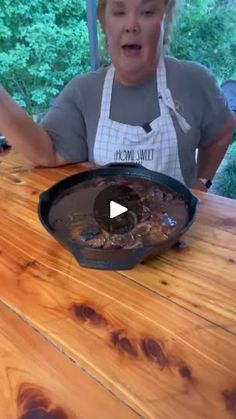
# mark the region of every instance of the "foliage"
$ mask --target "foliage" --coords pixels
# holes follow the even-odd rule
[[[236,142],[230,146],[226,155],[226,162],[218,176],[217,187],[216,191],[218,194],[229,198],[236,199]]]
[[[236,79],[236,0],[185,0],[180,6],[173,32],[170,52],[177,58],[199,62],[209,68],[216,76],[220,83],[229,79]]]
[[[86,22],[86,2],[82,0],[61,0],[57,2],[42,0],[17,0],[13,2],[9,0],[1,0],[0,21],[0,71],[1,81],[6,89],[12,94],[15,100],[31,114],[35,114],[40,110],[47,108],[51,100],[74,75],[89,70],[88,34]]]

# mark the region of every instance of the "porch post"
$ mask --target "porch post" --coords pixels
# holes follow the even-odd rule
[[[96,10],[96,0],[86,0],[87,2],[87,20],[89,35],[90,57],[90,62],[92,71],[96,70],[99,66],[98,49],[97,25]]]

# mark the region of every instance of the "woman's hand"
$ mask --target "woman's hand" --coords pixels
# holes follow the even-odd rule
[[[208,192],[208,190],[206,186],[205,187],[204,183],[199,179],[198,178],[193,188],[197,190],[203,191],[204,192]]]

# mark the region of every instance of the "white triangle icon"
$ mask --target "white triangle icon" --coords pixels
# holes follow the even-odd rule
[[[121,205],[116,202],[112,201],[110,201],[110,218],[112,219],[128,211],[128,208],[125,207]]]

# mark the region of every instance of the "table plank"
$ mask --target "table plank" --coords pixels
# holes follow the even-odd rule
[[[100,386],[77,366],[70,361],[42,337],[34,331],[10,310],[0,302],[0,384],[1,388],[0,409],[0,417],[6,419],[34,419],[38,418],[83,419],[98,418],[98,411],[101,418],[139,418],[135,413]]]
[[[212,227],[197,222],[184,237],[187,247],[182,249],[174,248],[159,257],[139,265],[135,270],[120,273],[130,279],[152,290],[186,308],[200,315],[230,331],[236,333],[236,235],[229,233],[224,233]]]
[[[216,227],[223,231],[227,231],[232,234],[236,235],[236,200],[223,197],[211,194],[206,194],[202,195],[201,193],[197,193],[199,197],[204,196],[204,199],[201,200],[201,205],[202,223],[209,226]],[[211,215],[214,214],[214,216]]]
[[[222,223],[219,198],[200,194],[202,201],[200,213],[197,221],[186,236],[188,247],[181,252],[172,250],[128,272],[107,272],[82,269],[69,253],[44,231],[37,218],[38,194],[58,180],[81,169],[71,167],[56,169],[39,169],[18,173],[19,179],[15,181],[12,171],[16,162],[10,159],[1,163],[0,168],[4,181],[0,183],[2,201],[0,209],[0,262],[2,270],[0,281],[0,295],[3,301],[22,316],[105,386],[144,417],[163,418],[230,418],[236,416],[235,302],[234,262],[234,232],[228,223]],[[223,202],[225,216],[232,221],[234,204],[227,200]],[[208,200],[212,205],[213,222],[206,218]],[[217,280],[213,275],[211,267],[212,262],[217,269]],[[218,202],[218,210],[214,212],[214,201]]]
[[[16,310],[85,369],[120,398],[145,417],[156,417],[157,412],[161,418],[181,418],[185,417],[198,418],[228,418],[236,414],[236,406],[233,402],[230,410],[226,393],[233,401],[236,394],[236,340],[234,335],[195,315],[160,296],[128,280],[117,273],[97,271],[95,278],[94,271],[81,268],[77,265],[72,256],[58,245],[54,246],[53,239],[41,244],[41,236],[23,231],[19,225],[14,224],[14,235],[0,226],[1,234],[1,255],[2,277],[0,281],[1,297],[4,302]]]

